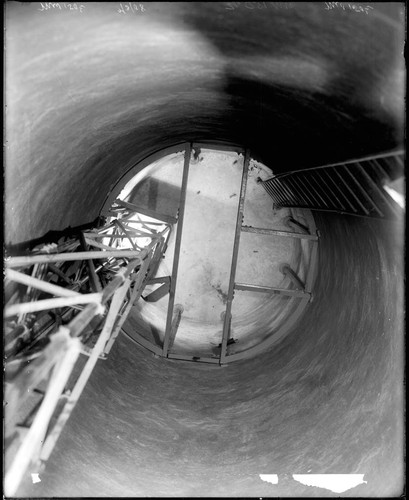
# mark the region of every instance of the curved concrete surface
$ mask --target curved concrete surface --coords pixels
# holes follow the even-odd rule
[[[277,5],[259,9],[253,4],[186,3],[145,4],[145,12],[118,14],[118,4],[86,4],[83,12],[54,8],[42,12],[39,4],[7,4],[7,100],[6,243],[19,243],[47,232],[91,221],[97,216],[112,185],[136,162],[162,147],[188,140],[226,140],[250,147],[254,155],[276,172],[337,161],[391,149],[401,144],[403,133],[403,4],[374,4],[368,14],[340,8],[326,9],[325,3]],[[315,300],[293,331],[281,343],[262,355],[221,368],[155,358],[120,336],[108,361],[99,363],[38,484],[23,483],[17,496],[323,496],[325,492],[293,482],[287,475],[275,486],[262,481],[258,474],[363,473],[367,482],[344,495],[388,496],[401,494],[403,479],[403,454],[402,225],[331,215],[315,216],[322,234]]]

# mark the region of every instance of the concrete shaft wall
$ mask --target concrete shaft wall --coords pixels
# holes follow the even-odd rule
[[[88,222],[97,216],[109,190],[132,165],[158,149],[187,140],[230,141],[250,147],[255,156],[277,172],[337,161],[392,149],[403,142],[403,4],[375,4],[367,12],[330,4],[208,3],[144,3],[144,11],[119,13],[120,4],[84,4],[81,12],[68,9],[67,4],[7,4],[6,59],[6,243],[19,243],[55,230]],[[364,473],[367,481],[350,495],[398,495],[402,484],[402,308],[402,225],[328,215],[316,217],[322,235],[316,296],[296,328],[278,347],[258,358],[219,370],[155,359],[121,337],[107,362],[99,364],[49,463],[41,484],[23,486],[30,496],[254,495],[259,496],[318,495],[316,491],[285,479],[275,487],[259,480],[258,473]]]

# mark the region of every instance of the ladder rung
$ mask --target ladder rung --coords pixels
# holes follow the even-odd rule
[[[237,290],[259,292],[263,293],[278,294],[287,295],[297,297],[301,297],[303,298],[310,297],[310,293],[301,290],[283,289],[271,287],[254,285],[250,284],[240,283],[235,283],[235,289]]]
[[[304,233],[300,233],[287,231],[282,231],[264,228],[260,228],[248,226],[242,226],[241,228],[242,232],[254,233],[258,234],[267,235],[272,235],[288,237],[299,238],[313,240],[318,240],[318,236]]]

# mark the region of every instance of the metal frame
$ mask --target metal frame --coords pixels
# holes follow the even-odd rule
[[[178,220],[174,253],[173,262],[172,274],[170,282],[169,299],[167,316],[165,334],[163,345],[163,356],[167,358],[173,318],[173,312],[177,280],[177,274],[179,265],[179,261],[183,227],[185,207],[187,186],[190,160],[192,148],[192,144],[190,144],[185,148],[185,153],[183,173],[179,207]]]
[[[403,211],[388,194],[384,192],[363,166],[364,162],[372,168],[380,168],[385,174],[385,179],[390,177],[382,168],[381,161],[389,162],[393,159],[396,163],[397,172],[401,166],[401,162],[404,152],[400,150],[391,152],[313,168],[293,171],[279,174],[261,183],[272,198],[277,207],[299,207],[326,212],[333,212],[362,217],[386,219],[393,219],[402,215]],[[289,195],[286,185],[291,186],[293,193]]]
[[[119,194],[129,181],[133,179],[138,173],[156,161],[172,153],[184,152],[189,145],[192,149],[197,148],[210,149],[220,151],[244,152],[244,149],[239,145],[230,142],[222,141],[215,141],[211,143],[203,142],[198,141],[189,143],[185,142],[175,144],[157,151],[142,158],[135,158],[130,161],[125,168],[125,174],[112,187],[100,209],[101,215],[110,215],[110,209]]]
[[[80,232],[78,236],[61,245],[46,245],[30,255],[6,258],[6,281],[20,287],[27,287],[28,302],[19,301],[20,292],[14,293],[6,305],[4,312],[7,329],[13,329],[15,323],[24,327],[23,332],[29,331],[26,315],[41,311],[61,309],[75,315],[66,326],[46,325],[37,335],[22,358],[11,357],[6,366],[6,373],[12,362],[23,369],[7,383],[6,398],[8,402],[6,422],[8,434],[19,426],[21,408],[39,384],[46,384],[43,400],[35,409],[33,422],[21,437],[15,437],[7,450],[9,466],[5,477],[5,489],[8,496],[14,495],[30,462],[35,461],[44,462],[48,459],[98,360],[106,358],[133,304],[139,299],[148,280],[156,269],[165,249],[171,226],[164,221],[162,231],[153,230],[149,233],[149,222],[144,223],[144,232],[131,227],[142,222],[132,220],[133,213],[128,210],[120,223],[116,219],[101,228]],[[94,346],[89,344],[84,331],[94,318],[99,316],[104,324]],[[70,394],[66,394],[66,385],[81,353],[89,357],[78,377]],[[117,242],[122,231],[124,239],[129,241],[134,250],[120,249],[99,243],[98,238]],[[71,280],[69,276],[53,263],[57,263],[61,266],[75,264],[75,279]],[[103,288],[98,275],[107,268],[112,277]],[[49,342],[40,352],[29,353],[38,341],[39,337]],[[80,293],[81,288],[89,282],[91,293]],[[150,242],[142,248],[137,240],[146,237]],[[59,286],[50,281],[55,278],[62,280],[65,286]],[[54,297],[39,300],[40,292]],[[93,258],[104,263],[95,268]],[[97,251],[89,250],[88,246],[96,246],[102,249]],[[48,428],[53,416],[57,418],[52,428]],[[63,402],[63,408],[56,416],[57,408]],[[35,275],[40,268],[42,280]],[[16,318],[16,321],[7,323],[7,318]],[[26,361],[34,359],[27,367]],[[81,272],[87,275],[81,279]],[[93,292],[97,285],[99,292]],[[56,333],[49,333],[56,329]]]
[[[250,159],[250,154],[249,150],[246,150],[244,158],[240,195],[237,214],[235,235],[233,249],[229,286],[227,295],[226,308],[224,319],[222,342],[220,357],[220,363],[225,362],[227,346],[230,334],[232,301],[233,301],[235,282],[235,278],[237,266],[241,230],[244,217],[244,209],[248,175],[248,171]]]
[[[101,212],[111,219],[105,226],[84,231],[60,245],[45,245],[28,255],[5,258],[7,280],[27,288],[28,302],[19,301],[19,292],[14,293],[6,305],[4,315],[6,319],[16,317],[17,325],[23,326],[24,334],[28,329],[28,318],[50,314],[45,311],[62,309],[61,318],[71,318],[66,326],[58,326],[56,319],[47,321],[30,345],[29,352],[20,361],[35,359],[11,381],[7,389],[7,397],[15,393],[20,396],[8,407],[7,421],[15,425],[18,412],[30,389],[35,390],[38,385],[46,383],[43,400],[35,409],[33,422],[25,434],[17,440],[17,450],[11,457],[5,480],[6,495],[13,496],[30,461],[47,461],[98,360],[106,359],[120,331],[157,356],[175,360],[197,362],[219,366],[251,356],[263,351],[286,334],[300,316],[312,297],[311,292],[315,277],[318,246],[318,235],[312,217],[309,226],[310,232],[295,232],[243,226],[245,197],[251,152],[235,145],[197,142],[173,146],[152,155],[130,169],[112,189],[105,202]],[[206,357],[168,352],[176,336],[183,309],[174,304],[191,152],[196,148],[244,153],[243,169],[229,284],[220,356]],[[298,290],[260,286],[235,282],[241,231],[251,233],[296,238],[312,246],[306,284]],[[291,318],[268,338],[259,344],[236,354],[227,351],[232,316],[231,313],[235,290],[288,295],[296,306]],[[178,218],[155,213],[118,199],[118,194],[135,173],[159,158],[183,150],[185,156]],[[132,307],[141,296],[146,284],[169,280],[169,299],[165,335],[162,346],[155,345],[136,332],[131,335],[126,331],[125,322]],[[177,228],[172,277],[155,278],[159,263],[167,247],[167,241],[176,220]],[[69,394],[66,387],[80,354],[89,356]],[[95,344],[90,345],[85,333],[96,316],[102,327]],[[30,353],[30,348],[43,338],[50,341],[42,351]],[[297,277],[291,269],[286,274],[297,284]],[[111,281],[101,280],[104,272],[110,272]],[[149,238],[150,243],[142,247],[140,243],[141,238]],[[119,247],[120,242],[128,242],[132,249]],[[143,221],[142,215],[153,217],[156,221]],[[158,232],[151,227],[160,225],[165,228]],[[131,217],[140,214],[140,220],[134,222]],[[80,292],[85,286],[90,288],[87,293]],[[48,429],[53,416],[55,423]],[[52,298],[42,298],[46,293]],[[161,297],[168,290],[161,290]]]
[[[128,172],[111,192],[110,199],[119,206],[133,208],[137,205],[123,203],[115,197],[136,172],[140,171],[143,167],[165,155],[184,150],[185,154],[178,217],[178,223],[174,253],[172,276],[170,278],[169,299],[164,338],[160,346],[154,343],[135,331],[130,331],[129,326],[124,323],[122,330],[130,340],[160,357],[198,362],[204,362],[222,365],[235,360],[237,355],[226,352],[227,348],[231,316],[231,307],[235,290],[243,291],[245,286],[247,291],[254,290],[287,295],[299,303],[299,310],[300,314],[312,297],[310,290],[275,289],[271,287],[257,287],[259,285],[234,283],[234,276],[237,263],[240,235],[241,231],[246,232],[301,239],[313,244],[318,242],[318,235],[315,231],[315,225],[309,221],[310,228],[314,227],[312,232],[283,231],[261,228],[254,228],[242,225],[244,208],[245,188],[247,177],[246,164],[248,169],[251,158],[250,151],[232,144],[218,143],[192,142],[167,148],[143,161],[143,165],[137,165],[132,168],[132,175]],[[188,174],[192,151],[198,149],[206,149],[218,151],[231,151],[244,155],[241,191],[239,201],[236,223],[235,243],[233,249],[231,272],[226,310],[224,317],[223,328],[222,347],[219,359],[184,354],[168,351],[177,334],[177,330],[183,311],[174,312],[178,265],[183,231],[183,220],[188,180]],[[259,347],[255,346],[242,353],[238,353],[240,358],[253,355]],[[277,339],[283,327],[272,336]],[[161,296],[167,293],[165,289],[160,292]],[[311,269],[315,268],[312,261]]]

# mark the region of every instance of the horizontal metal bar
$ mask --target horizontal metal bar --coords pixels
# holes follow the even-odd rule
[[[395,221],[397,217],[388,216],[391,214],[386,214],[382,217],[375,215],[367,215],[362,212],[356,213],[347,210],[335,209],[327,209],[319,207],[313,206],[302,206],[301,209],[307,209],[313,211],[322,212],[337,213],[337,214],[350,216],[368,219],[386,220]],[[286,206],[289,208],[300,208],[300,206],[295,204],[290,204]]]
[[[275,175],[275,178],[282,178],[288,176],[290,176],[295,173],[304,173],[310,170],[325,169],[323,168],[341,166],[353,164],[357,162],[364,162],[369,161],[380,160],[399,156],[404,155],[404,150],[397,150],[392,152],[368,156],[346,161],[322,165],[310,168],[293,170],[291,172],[287,172],[280,174]],[[267,180],[263,182],[268,182]]]
[[[79,294],[78,296],[47,299],[34,302],[30,302],[15,304],[8,306],[4,309],[4,316],[9,317],[20,314],[25,314],[50,309],[73,306],[78,304],[101,303],[101,293],[92,293],[90,294]]]
[[[89,233],[85,233],[86,237],[89,238],[93,238],[98,239],[102,238],[111,239],[124,239],[128,238],[128,235],[120,234],[107,234]],[[147,237],[151,238],[157,236],[157,234],[144,233],[136,236],[132,235],[133,238],[140,238]]]
[[[5,274],[7,279],[11,280],[18,283],[40,290],[53,295],[57,295],[63,297],[77,297],[82,295],[77,292],[64,288],[25,274],[11,269],[6,269]]]
[[[163,348],[154,344],[150,341],[143,337],[139,334],[138,333],[133,331],[132,334],[128,333],[124,327],[122,330],[124,334],[125,334],[127,338],[136,344],[145,348],[151,352],[152,352],[158,356],[163,357]],[[126,324],[123,326],[126,327]]]
[[[212,364],[219,365],[219,358],[210,358],[191,355],[187,355],[168,353],[167,359],[179,360],[196,362]]]
[[[152,278],[147,281],[147,284],[167,283],[171,282],[170,281],[170,276],[165,276],[163,277],[158,277]]]
[[[194,142],[192,145],[192,149],[198,148],[211,150],[223,152],[223,151],[240,153],[244,154],[245,150],[245,149],[239,146],[232,145],[226,144],[208,143]]]
[[[282,231],[264,228],[256,228],[249,226],[242,226],[241,230],[244,232],[268,235],[289,237],[306,239],[313,240],[317,240],[319,236],[303,233],[299,233],[287,231]]]
[[[299,290],[283,289],[271,287],[254,285],[250,284],[240,283],[235,283],[235,288],[236,290],[256,292],[287,295],[297,297],[305,298],[310,296],[310,293]]]
[[[171,224],[175,224],[177,222],[177,218],[173,216],[165,214],[157,213],[154,211],[119,199],[117,199],[113,202],[123,207],[133,211],[139,213],[143,214],[158,220],[162,220]]]
[[[142,252],[133,250],[114,250],[110,251],[97,251],[79,252],[55,254],[49,254],[25,256],[10,257],[5,259],[6,268],[22,267],[29,266],[39,263],[85,260],[90,259],[105,259],[112,257],[121,258],[119,257],[127,258],[134,257],[139,258]]]

